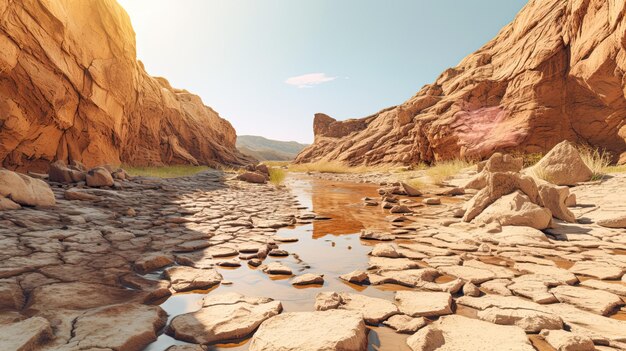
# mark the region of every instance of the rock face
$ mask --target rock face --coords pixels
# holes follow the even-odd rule
[[[623,19],[626,9],[623,3],[600,0],[579,1],[569,0],[531,0],[512,22],[503,28],[495,38],[461,61],[459,65],[444,71],[434,83],[426,85],[411,99],[400,105],[386,109],[365,118],[339,121],[320,113],[314,116],[315,143],[299,154],[296,161],[338,160],[354,165],[398,162],[409,163],[425,162],[462,157],[483,158],[496,151],[518,151],[526,153],[546,152],[563,140],[606,148],[617,157],[625,151],[626,82],[622,79],[626,68],[626,23]]]
[[[89,167],[102,164],[134,164],[138,165],[240,163],[244,158],[235,148],[236,134],[231,125],[210,108],[204,105],[199,97],[184,90],[174,89],[165,79],[150,77],[136,58],[135,36],[128,14],[113,0],[91,2],[50,1],[2,2],[0,8],[0,109],[3,113],[0,117],[0,159],[6,168],[46,171],[50,162],[55,160],[82,161]]]

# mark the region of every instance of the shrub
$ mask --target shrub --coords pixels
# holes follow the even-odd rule
[[[596,149],[589,147],[583,146],[577,148],[583,161],[592,172],[592,180],[599,180],[603,179],[607,172],[611,163],[611,155],[603,150]]]
[[[439,162],[434,165],[426,170],[426,174],[430,177],[433,184],[441,185],[447,180],[451,177],[459,173],[463,169],[472,166],[472,163],[462,160],[452,160]]]
[[[286,172],[283,169],[279,168],[271,167],[273,168],[269,168],[269,181],[276,186],[278,186],[282,185],[286,176]]]

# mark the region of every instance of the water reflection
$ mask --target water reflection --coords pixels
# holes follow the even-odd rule
[[[285,312],[306,311],[314,310],[315,295],[323,291],[356,292],[370,296],[392,300],[396,290],[405,289],[397,286],[361,286],[347,283],[339,279],[340,275],[359,269],[364,271],[368,266],[368,254],[371,249],[370,244],[359,239],[359,231],[365,227],[372,228],[389,229],[389,223],[384,221],[384,216],[379,207],[364,207],[360,198],[376,196],[376,186],[346,183],[337,183],[320,180],[297,178],[289,180],[288,185],[302,205],[321,215],[331,217],[331,219],[279,230],[277,236],[298,238],[297,242],[280,244],[281,248],[292,253],[287,257],[274,258],[268,257],[263,263],[278,261],[290,267],[296,275],[307,273],[323,274],[325,281],[323,286],[294,287],[290,283],[290,277],[278,276],[269,276],[256,268],[245,264],[235,269],[217,268],[226,280],[234,283],[230,285],[220,285],[209,292],[213,294],[236,292],[247,295],[269,297],[281,301]],[[197,291],[196,292],[174,295],[161,305],[171,318],[179,314],[196,311],[201,308],[203,297],[210,291]],[[385,327],[370,327],[370,350],[397,350],[408,350],[405,342],[406,336],[400,335]],[[157,341],[148,347],[146,351],[161,351],[172,345],[183,345],[187,343],[178,341],[166,335],[161,335]],[[209,350],[248,350],[248,340],[244,340],[240,343],[213,345]]]

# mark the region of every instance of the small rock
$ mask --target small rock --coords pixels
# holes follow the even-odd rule
[[[543,330],[540,334],[543,339],[551,346],[558,351],[592,351],[596,350],[592,339],[587,336],[576,334],[562,330]]]
[[[220,283],[223,278],[215,269],[199,269],[183,266],[175,266],[165,270],[164,274],[171,282],[173,289],[177,291],[185,291],[199,289],[207,289]]]
[[[468,282],[464,284],[463,289],[463,294],[466,296],[478,297],[481,293],[480,289],[474,284],[472,282]]]
[[[428,198],[423,200],[422,202],[427,205],[440,205],[441,203],[441,199],[437,197],[431,197],[433,198]]]
[[[450,293],[444,292],[429,292],[407,291],[398,291],[396,294],[395,299],[400,310],[403,313],[413,317],[419,317],[417,316],[428,317],[439,316],[453,313],[452,308],[452,298]]]
[[[291,275],[293,274],[292,269],[278,262],[270,262],[263,270],[264,272],[268,274],[281,275]]]
[[[368,276],[367,272],[358,270],[354,271],[340,276],[339,278],[348,282],[358,284],[363,284],[368,282]]]
[[[320,284],[324,284],[324,282],[323,275],[320,275],[307,273],[296,277],[292,279],[291,284],[294,285],[303,285]]]

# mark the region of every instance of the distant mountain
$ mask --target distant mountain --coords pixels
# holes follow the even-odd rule
[[[289,161],[294,159],[296,155],[308,145],[292,141],[287,142],[268,139],[260,136],[242,135],[237,137],[236,146],[242,153],[256,158],[261,161],[271,160],[272,161]]]

